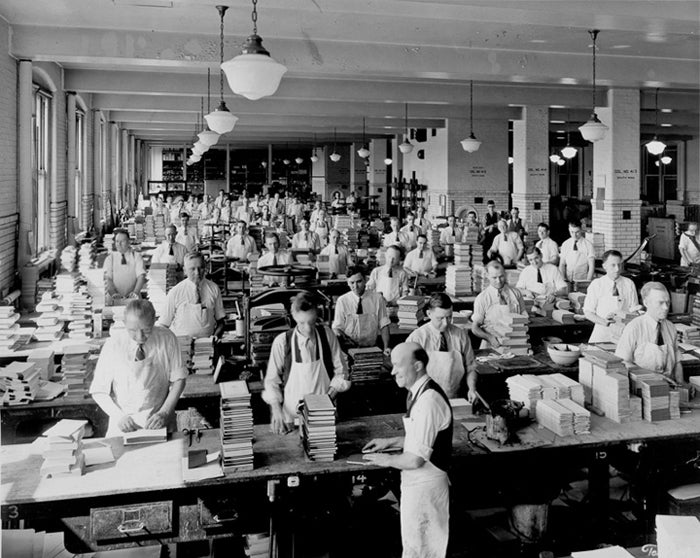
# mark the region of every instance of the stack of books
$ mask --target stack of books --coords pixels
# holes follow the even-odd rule
[[[548,429],[560,436],[570,436],[574,434],[574,413],[566,407],[560,404],[558,401],[550,399],[544,399],[537,402],[536,407],[536,418],[538,423]]]
[[[462,243],[471,246],[479,246],[479,231],[478,227],[474,226],[466,226],[463,228],[462,239]]]
[[[46,445],[43,453],[44,461],[41,468],[41,475],[46,478],[69,476],[79,476],[84,473],[85,465],[85,459],[82,451],[83,445],[82,439],[84,435],[87,421],[83,420],[63,419],[42,434],[46,439]]]
[[[180,350],[183,365],[189,368],[191,360],[192,352],[192,343],[193,339],[189,336],[176,336]]]
[[[147,296],[153,305],[156,311],[156,315],[163,316],[166,310],[167,298],[167,294],[171,288],[177,284],[177,274],[175,265],[160,263],[152,263],[147,274],[148,281],[147,288]]]
[[[55,364],[54,360],[55,354],[53,350],[49,348],[34,348],[36,349],[31,349],[27,357],[27,362],[33,363],[37,368],[39,370],[41,379],[46,380],[50,380],[53,378],[55,371]]]
[[[585,403],[591,405],[598,406],[594,398],[593,388],[596,377],[605,375],[612,373],[623,375],[627,374],[626,368],[623,363],[622,359],[609,352],[599,349],[588,349],[582,351],[582,356],[579,360],[579,383],[584,386]]]
[[[495,335],[500,339],[501,345],[494,350],[502,354],[511,353],[515,355],[528,355],[530,352],[530,343],[528,333],[528,317],[514,313],[509,313],[497,324],[489,324],[489,332]]]
[[[590,428],[591,424],[590,417],[590,412],[581,405],[567,398],[556,400],[560,405],[570,411],[573,415],[573,432],[575,435],[586,434],[590,434]]]
[[[594,372],[594,381],[592,394],[594,406],[602,411],[606,417],[618,423],[629,422],[631,411],[630,407],[629,382],[627,376],[619,373],[614,373],[602,374],[599,372]]]
[[[700,346],[700,326],[692,326],[684,324],[675,324],[678,335],[678,339],[680,343],[686,343],[698,346]]]
[[[249,389],[245,381],[230,381],[219,384],[221,396],[221,411],[220,422],[222,453],[222,469],[225,474],[238,471],[246,471],[254,469],[252,440],[253,436],[253,420]]]
[[[337,450],[336,439],[336,410],[328,394],[309,394],[304,397],[304,402],[301,427],[303,444],[309,458],[315,461],[333,461]]]
[[[81,243],[78,253],[79,260],[78,268],[81,276],[85,277],[86,272],[94,268],[95,266],[95,241]]]
[[[368,250],[370,246],[370,235],[368,231],[360,229],[357,234],[358,238],[358,244],[357,249],[361,249]]]
[[[467,265],[462,264],[458,265],[448,265],[446,272],[445,287],[445,292],[452,297],[469,295],[472,291],[472,269]]]
[[[351,215],[347,214],[336,214],[335,217],[335,228],[340,231],[348,229],[352,229],[353,225],[353,219]]]
[[[473,291],[476,293],[483,291],[489,284],[485,268],[481,260],[477,261],[474,261],[472,265],[472,277]]]
[[[18,345],[19,331],[20,327],[18,323],[20,316],[20,314],[16,312],[14,306],[0,306],[0,349],[7,350],[14,350]]]
[[[471,249],[470,245],[464,242],[459,243],[455,243],[453,247],[454,255],[454,261],[455,265],[460,266],[470,266],[472,262],[471,259]]]
[[[92,301],[92,308],[95,310],[104,308],[105,304],[105,296],[106,290],[104,276],[104,270],[101,268],[92,268],[81,271],[86,283],[87,293]]]
[[[1,402],[6,406],[13,406],[27,404],[35,399],[39,389],[40,372],[38,368],[34,363],[14,361],[4,368],[0,368],[0,388],[4,391]]]
[[[89,361],[90,347],[86,345],[79,344],[75,345],[69,345],[64,348],[64,354],[62,358],[61,366],[62,378],[61,383],[66,386],[66,392],[68,397],[83,398],[88,398],[90,393],[88,393],[94,369],[94,362]]]
[[[349,250],[357,250],[359,246],[359,241],[358,230],[354,228],[348,228],[344,230],[344,240],[346,245]]]
[[[380,378],[383,370],[384,356],[383,351],[377,347],[367,347],[365,348],[352,348],[348,350],[350,373],[350,377],[353,382],[364,382],[376,380]]]
[[[106,249],[108,253],[114,251],[115,247],[114,246],[114,235],[113,233],[103,234],[103,248],[105,248]]]
[[[515,401],[522,402],[529,411],[532,417],[535,413],[537,402],[542,399],[542,386],[536,376],[527,374],[511,376],[505,380],[509,390],[509,398]]]
[[[213,373],[213,354],[214,350],[213,345],[213,337],[194,338],[194,343],[192,357],[192,368],[195,374],[207,375]]]
[[[62,295],[61,300],[62,309],[60,319],[67,323],[68,333],[68,338],[76,340],[87,340],[91,338],[93,329],[92,320],[92,302],[86,293],[71,293]]]
[[[402,330],[413,330],[417,328],[425,317],[423,309],[425,302],[425,296],[405,296],[398,299],[398,310],[397,315],[399,320],[398,327]]]
[[[569,399],[581,406],[585,406],[585,397],[583,385],[576,381],[561,373],[554,373],[556,374],[547,375],[548,379],[557,383],[565,388],[561,398]]]
[[[50,292],[42,295],[42,299],[36,307],[36,311],[40,314],[35,320],[37,328],[34,332],[34,337],[39,341],[56,341],[61,339],[63,334],[64,322],[59,319],[63,312],[59,309],[58,300],[51,298]]]
[[[75,272],[58,273],[54,279],[54,286],[55,294],[60,297],[62,295],[76,292],[78,289],[80,278],[79,274]]]
[[[165,218],[163,214],[158,214],[154,216],[155,244],[158,244],[165,240],[165,228],[166,224],[165,222]]]
[[[251,254],[249,257],[250,262],[249,273],[249,284],[251,297],[265,291],[266,289],[264,282],[264,275],[257,270],[257,265],[259,256]]]
[[[60,258],[61,268],[62,269],[70,273],[71,273],[76,269],[77,259],[77,252],[74,246],[66,246],[61,252]]]
[[[144,227],[144,242],[152,244],[156,243],[155,225],[154,216],[151,214],[145,216]]]
[[[698,327],[700,327],[700,294],[696,294],[693,298],[692,306],[689,311],[691,314],[691,325]]]
[[[288,331],[290,327],[285,308],[282,304],[270,304],[251,308],[250,313],[250,357],[252,365],[259,368],[266,368],[270,355],[271,347],[275,337],[279,334]]]
[[[662,379],[646,379],[638,381],[638,385],[641,392],[643,419],[649,422],[652,422],[671,419],[669,406],[670,398],[670,388],[668,383]]]

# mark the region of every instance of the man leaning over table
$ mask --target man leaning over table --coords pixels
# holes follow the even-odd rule
[[[181,359],[181,353],[176,336],[166,328],[155,325],[155,311],[149,300],[137,299],[128,302],[124,316],[125,329],[116,331],[105,343],[100,354],[89,391],[96,403],[109,417],[107,437],[120,435],[141,428],[134,417],[137,413],[148,415],[143,426],[147,428],[175,427],[175,407],[184,389],[188,372]]]

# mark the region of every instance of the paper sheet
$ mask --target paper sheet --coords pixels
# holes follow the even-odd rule
[[[572,552],[572,558],[633,558],[633,555],[623,548],[619,546],[614,546],[593,550],[576,552]]]

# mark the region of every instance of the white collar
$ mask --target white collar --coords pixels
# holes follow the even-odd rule
[[[423,385],[429,380],[429,376],[426,372],[423,376],[414,382],[409,391],[411,392],[413,398],[414,398]]]

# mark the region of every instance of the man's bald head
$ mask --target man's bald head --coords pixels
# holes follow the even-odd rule
[[[408,389],[419,379],[425,374],[428,362],[428,356],[425,350],[421,346],[416,343],[405,342],[398,345],[393,349],[391,355],[392,369],[392,373],[398,386]]]

